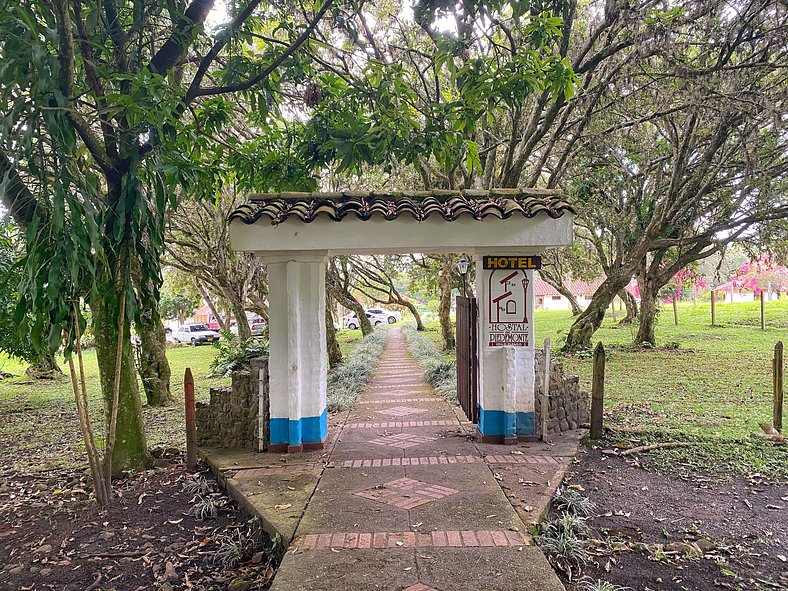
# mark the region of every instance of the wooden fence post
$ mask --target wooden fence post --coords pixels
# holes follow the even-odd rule
[[[783,405],[784,401],[783,390],[783,345],[782,341],[778,341],[775,345],[773,363],[773,425],[776,430],[782,432]]]
[[[712,327],[716,326],[716,316],[715,311],[716,297],[716,293],[713,288],[711,291],[711,323]]]
[[[591,409],[591,430],[590,435],[591,439],[597,440],[601,438],[603,433],[603,427],[602,422],[604,402],[605,351],[603,346],[600,341],[595,348],[593,354],[592,394]]]
[[[187,458],[187,469],[194,470],[197,466],[196,423],[196,410],[195,401],[194,380],[190,368],[186,368],[184,376],[185,412],[186,434]]]
[[[764,293],[762,289],[760,292],[760,320],[761,330],[765,330],[766,326],[765,325],[765,314]]]
[[[674,319],[674,325],[678,326],[679,324],[678,314],[677,307],[677,290],[674,290],[673,296],[672,299],[672,303]]]
[[[544,342],[544,361],[543,382],[542,393],[540,402],[541,406],[541,424],[542,440],[547,441],[548,432],[549,408],[550,369],[551,361],[550,355],[551,351],[551,341],[548,337]]]

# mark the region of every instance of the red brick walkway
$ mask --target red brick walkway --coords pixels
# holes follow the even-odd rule
[[[470,437],[472,429],[421,377],[423,373],[407,350],[405,340],[398,329],[390,329],[388,344],[374,379],[340,428],[333,432],[327,464],[299,522],[294,539],[275,578],[272,591],[352,591],[369,589],[399,591],[517,591],[525,589],[557,591],[564,589],[539,550],[533,546],[523,519],[545,492],[544,480],[559,478],[564,461],[534,450],[479,445]],[[514,495],[506,482],[516,478],[519,489]]]

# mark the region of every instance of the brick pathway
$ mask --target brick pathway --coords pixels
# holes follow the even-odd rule
[[[525,589],[559,591],[562,586],[538,548],[533,546],[524,521],[545,492],[551,478],[554,485],[566,461],[556,458],[543,446],[542,452],[476,444],[469,436],[473,427],[421,379],[422,372],[409,353],[399,329],[390,329],[388,343],[374,379],[341,426],[333,430],[325,468],[296,528],[295,536],[274,580],[272,591],[361,591],[369,589],[399,591],[517,591]],[[238,471],[234,478],[241,479],[245,471],[256,476],[282,467],[270,467]],[[505,483],[516,478],[517,491]]]

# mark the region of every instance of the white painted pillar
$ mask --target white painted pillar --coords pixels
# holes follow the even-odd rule
[[[269,356],[270,396],[270,450],[297,452],[306,449],[318,449],[324,447],[327,435],[326,380],[327,364],[325,314],[325,258],[293,256],[267,260],[269,284],[269,327],[270,347]]]
[[[533,271],[483,269],[482,254],[477,254],[475,258],[477,278],[477,295],[479,310],[479,430],[485,442],[514,444],[520,439],[535,438],[537,434],[535,416],[535,387],[533,322],[534,308]]]

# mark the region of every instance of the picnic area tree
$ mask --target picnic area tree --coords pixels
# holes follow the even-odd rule
[[[192,315],[200,306],[201,296],[195,285],[191,276],[175,268],[170,268],[164,272],[160,303],[161,315],[165,320],[177,319],[179,324],[184,324],[185,318]]]
[[[3,66],[0,70],[0,168],[3,203],[19,225],[25,227],[26,256],[17,317],[33,317],[30,333],[34,347],[56,350],[65,339],[66,355],[75,350],[76,333],[87,325],[79,302],[90,305],[108,432],[106,463],[107,473],[147,466],[149,461],[129,337],[131,323],[141,329],[145,310],[155,310],[159,296],[165,213],[174,203],[178,188],[193,194],[214,195],[220,176],[214,166],[224,140],[206,129],[196,110],[233,102],[231,97],[242,96],[260,113],[267,110],[267,98],[280,89],[287,68],[299,69],[296,53],[334,2],[327,0],[315,10],[293,11],[291,6],[266,4],[256,0],[228,5],[228,23],[214,32],[206,31],[204,24],[214,0],[193,0],[189,3],[154,0],[67,3],[63,0],[4,0],[0,5],[0,35]]]
[[[652,51],[632,54],[625,77],[610,85],[604,112],[597,115],[572,161],[576,171],[584,171],[572,189],[580,235],[595,247],[607,277],[586,310],[576,319],[567,337],[566,350],[588,349],[608,305],[637,272],[641,283],[640,325],[636,341],[653,344],[658,292],[681,268],[718,252],[721,247],[751,232],[755,227],[781,220],[788,214],[788,201],[774,186],[788,168],[784,122],[786,90],[775,67],[786,64],[785,45],[786,11],[775,4],[763,1],[746,3],[736,12],[729,11],[724,3],[678,6],[669,18],[662,14],[664,42]],[[708,51],[696,52],[697,43],[705,43]]]
[[[23,245],[20,229],[11,220],[0,220],[0,350],[9,356],[25,361],[29,364],[25,372],[29,377],[38,378],[55,379],[64,377],[56,359],[55,353],[47,349],[35,349],[30,338],[20,338],[16,310],[19,300],[18,286],[21,281]],[[29,322],[31,318],[25,317],[21,322]]]
[[[168,213],[166,233],[167,239],[165,249],[167,262],[192,278],[203,289],[216,294],[236,319],[239,337],[243,339],[251,338],[251,329],[246,316],[246,310],[251,310],[268,319],[267,297],[268,293],[268,281],[265,266],[258,257],[250,253],[245,253],[234,251],[230,245],[228,215],[243,201],[225,192],[212,201],[204,200],[183,201],[178,210]],[[209,305],[214,306],[214,298],[206,294]],[[221,317],[218,311],[214,311],[218,322]],[[230,326],[223,326],[223,330],[228,331]]]
[[[354,286],[357,291],[378,304],[403,306],[412,314],[418,331],[423,331],[424,327],[420,314],[415,304],[402,294],[397,286],[397,279],[407,268],[407,259],[394,255],[381,255],[377,256],[353,256],[349,258],[353,270]]]
[[[332,299],[355,314],[359,321],[359,326],[364,336],[373,333],[373,327],[365,313],[364,307],[353,292],[354,270],[350,257],[342,255],[333,257],[329,261],[326,272],[326,281],[327,289]]]
[[[573,316],[579,315],[582,311],[572,290],[571,285],[566,285],[566,280],[578,280],[589,282],[596,278],[601,272],[599,265],[595,258],[594,253],[590,251],[588,244],[583,241],[578,241],[569,247],[548,249],[542,254],[542,267],[538,272],[541,278],[569,301]]]
[[[438,293],[438,314],[444,350],[449,351],[455,349],[456,341],[454,329],[451,319],[452,290],[460,286],[460,278],[456,266],[459,256],[455,254],[432,254],[428,255],[411,255],[408,275],[409,279],[408,289],[425,295]]]

